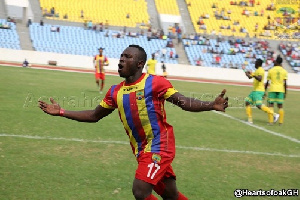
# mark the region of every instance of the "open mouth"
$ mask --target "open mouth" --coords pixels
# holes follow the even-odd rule
[[[118,64],[118,71],[121,71],[123,69],[123,65],[122,64]]]

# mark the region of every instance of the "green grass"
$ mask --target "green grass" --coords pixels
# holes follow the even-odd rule
[[[99,199],[108,200],[113,199],[124,200],[133,199],[131,187],[137,165],[129,144],[126,134],[116,111],[101,121],[95,124],[83,123],[44,114],[37,106],[38,99],[47,99],[54,96],[64,108],[74,110],[93,109],[104,96],[98,94],[93,74],[85,74],[0,66],[0,149],[0,199]],[[193,113],[183,111],[167,102],[166,108],[168,122],[174,126],[177,146],[207,148],[211,150],[201,150],[177,148],[176,158],[173,163],[173,167],[177,176],[177,185],[180,191],[193,200],[208,199],[235,199],[232,192],[238,188],[247,188],[251,190],[259,190],[300,188],[300,144],[247,125],[238,121],[213,112]],[[243,98],[251,92],[251,87],[244,87],[213,84],[205,84],[176,81],[171,81],[175,88],[184,94],[207,100],[211,100],[225,87],[230,100],[230,105],[237,108],[228,108],[226,114],[240,120],[247,120],[243,106]],[[258,109],[253,109],[254,124],[271,131],[300,140],[299,126],[300,107],[298,103],[300,92],[289,91],[285,104],[285,121],[283,126],[267,126],[267,115]],[[107,76],[106,89],[113,84],[119,83],[122,79],[114,76]],[[39,136],[45,139],[12,137],[12,135],[27,136]],[[295,155],[298,157],[267,155],[267,153],[276,154]],[[112,143],[115,141],[128,142],[128,145]],[[217,150],[234,150],[242,152],[226,152]],[[258,154],[245,153],[246,151],[266,153]],[[113,141],[111,143],[91,142],[93,141]],[[265,197],[253,197],[257,199],[273,199]],[[50,138],[65,138],[65,140],[54,140]],[[77,142],[71,138],[83,139]],[[288,199],[300,199],[297,197]],[[253,199],[249,197],[243,199]],[[285,199],[279,197],[275,199]]]

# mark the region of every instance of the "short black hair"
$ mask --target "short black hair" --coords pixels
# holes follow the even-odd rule
[[[260,59],[255,60],[258,62],[259,66],[262,66],[263,62],[263,61],[264,60]]]
[[[283,60],[279,55],[276,59],[276,63],[279,64],[281,64]]]
[[[140,47],[142,46],[136,45],[129,45],[129,47],[137,48],[139,50],[140,54],[139,55],[139,59],[143,60],[146,64],[147,59],[147,55],[144,49],[145,48]]]

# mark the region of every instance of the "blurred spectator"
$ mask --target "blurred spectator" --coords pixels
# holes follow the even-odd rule
[[[43,20],[40,20],[40,26],[44,26],[44,24]]]
[[[166,47],[168,47],[173,48],[174,46],[172,40],[168,40],[167,43]]]
[[[55,8],[53,6],[50,11],[50,12],[53,16],[55,13]]]
[[[258,30],[258,23],[256,23],[255,28],[255,30],[253,31],[257,32]]]
[[[166,66],[164,63],[164,61],[161,61],[162,64],[161,67],[163,71],[163,77],[165,77],[166,79],[167,75]]]
[[[216,33],[217,32],[213,29],[211,32],[211,34],[213,37]]]
[[[167,48],[162,48],[161,53],[162,53],[162,57],[165,58],[167,50],[165,49]]]
[[[51,32],[56,32],[57,31],[57,27],[56,27],[52,25],[50,29]]]
[[[25,59],[23,62],[22,66],[25,67],[30,67],[30,66],[29,62]]]
[[[202,25],[201,24],[199,28],[204,30],[208,29],[207,28],[205,24]]]
[[[174,53],[172,49],[170,51],[170,58],[173,59],[173,55]]]
[[[105,25],[105,29],[108,29],[109,25],[108,19],[107,21],[106,19]]]
[[[216,64],[220,64],[221,60],[221,56],[218,54],[215,58]]]
[[[88,30],[89,29],[92,29],[93,25],[92,21],[90,20],[87,25]]]
[[[32,24],[32,20],[29,18],[27,22],[27,27],[28,27]]]

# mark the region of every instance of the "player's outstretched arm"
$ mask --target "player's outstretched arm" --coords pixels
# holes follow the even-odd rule
[[[224,96],[226,92],[225,88],[218,97],[213,101],[202,101],[197,99],[186,97],[178,92],[169,97],[167,100],[175,105],[179,106],[181,108],[186,111],[195,112],[208,111],[213,110],[225,112],[225,110],[228,106],[228,97],[224,98]]]
[[[43,101],[39,101],[39,107],[46,113],[53,116],[61,116],[74,120],[81,122],[96,122],[113,112],[113,109],[108,109],[103,107],[99,105],[93,110],[75,111],[68,111],[61,108],[53,99],[54,98],[50,98],[51,104],[49,104]]]

